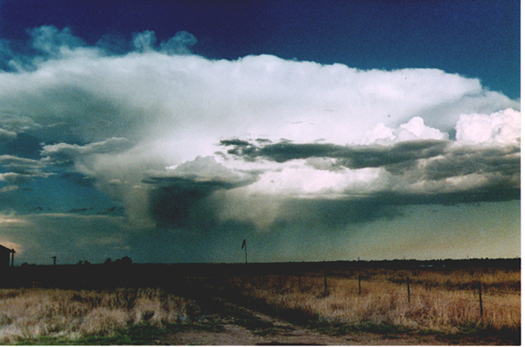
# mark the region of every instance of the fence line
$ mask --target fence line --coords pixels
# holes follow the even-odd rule
[[[469,288],[453,289],[452,290],[437,286],[431,288],[440,289],[441,291],[456,292],[464,292],[473,291],[473,296],[477,296],[477,299],[454,298],[453,301],[461,301],[479,305],[480,317],[484,317],[484,306],[494,306],[510,308],[517,310],[521,310],[521,304],[519,307],[492,302],[483,299],[490,298],[494,299],[494,293],[501,293],[505,295],[517,295],[522,296],[520,291],[513,292],[490,290],[490,285],[484,284],[483,286],[481,282],[477,282],[477,285],[473,285]],[[282,290],[286,285],[291,283],[291,288],[295,287],[291,278],[298,277],[298,287],[301,291],[305,288],[304,279],[318,279],[323,282],[318,284],[322,290],[324,283],[324,295],[329,294],[329,277],[326,271],[318,275],[307,274],[291,275],[284,275],[283,273],[275,274],[278,278],[278,288]],[[400,286],[406,283],[406,292],[408,303],[411,303],[411,297],[423,297],[435,299],[435,295],[415,293],[410,289],[411,279],[407,276],[405,280],[397,282],[391,281],[386,281],[382,283]],[[350,278],[342,276],[332,276],[332,278],[353,280],[357,282],[357,292],[359,297],[366,292],[362,288],[362,281],[369,283],[374,283],[365,277],[361,277],[361,275],[357,275],[357,278]],[[381,292],[387,294],[402,294],[402,287],[396,292]],[[268,286],[272,286],[272,282],[265,276],[266,280],[263,282]],[[430,289],[419,282],[417,285],[425,286],[425,290],[430,291]]]

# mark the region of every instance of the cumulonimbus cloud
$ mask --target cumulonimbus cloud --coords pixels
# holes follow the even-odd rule
[[[283,217],[278,208],[285,199],[372,200],[395,201],[398,195],[407,203],[514,199],[519,188],[520,132],[519,102],[483,87],[479,80],[435,69],[361,70],[340,64],[326,65],[313,62],[285,60],[271,55],[249,56],[234,60],[211,60],[190,53],[196,39],[190,33],[178,33],[170,40],[157,44],[154,32],[136,34],[130,45],[135,50],[119,54],[100,46],[88,46],[65,29],[43,27],[31,31],[33,48],[41,53],[34,56],[19,56],[10,51],[0,57],[9,57],[12,70],[0,72],[0,139],[14,141],[22,134],[44,143],[38,149],[42,157],[38,164],[47,167],[68,164],[68,170],[75,170],[93,178],[100,189],[121,201],[132,215],[159,220],[176,226],[196,209],[207,209],[219,219],[238,218],[254,200],[270,214],[263,223],[259,219],[264,217],[252,212],[246,214],[258,226]],[[222,207],[215,202],[219,195],[224,198]],[[498,189],[502,194],[486,194],[492,189]]]

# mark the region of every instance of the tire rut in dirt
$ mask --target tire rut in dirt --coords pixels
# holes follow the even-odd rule
[[[210,288],[191,285],[179,287],[178,293],[187,298],[194,300],[200,309],[200,312],[193,312],[194,318],[218,320],[225,324],[234,324],[245,328],[257,335],[263,335],[270,334],[281,328],[275,326],[270,321],[264,320],[256,316],[249,310],[230,302],[226,299],[213,294],[213,290],[206,290]]]

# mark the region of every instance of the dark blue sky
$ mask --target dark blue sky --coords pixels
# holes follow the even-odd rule
[[[68,26],[74,35],[93,45],[103,38],[122,45],[124,51],[132,34],[148,30],[154,31],[159,41],[166,40],[179,31],[187,31],[195,36],[199,42],[193,47],[195,53],[214,59],[234,59],[252,54],[272,54],[282,58],[312,61],[328,64],[335,62],[362,69],[437,68],[448,72],[481,79],[483,86],[517,99],[520,94],[520,2],[516,0],[466,1],[340,1],[336,0],[322,1],[173,1],[23,0],[2,0],[0,4],[0,38],[22,42],[28,41],[27,30],[44,25],[53,25],[60,29]]]

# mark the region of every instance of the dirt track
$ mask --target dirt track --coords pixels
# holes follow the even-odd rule
[[[215,303],[222,307],[222,311],[205,315],[201,319],[202,323],[211,323],[220,328],[219,331],[200,330],[172,333],[157,341],[156,344],[181,345],[449,345],[454,344],[469,345],[479,345],[480,341],[461,340],[457,341],[448,341],[440,340],[431,335],[403,334],[380,334],[356,332],[345,335],[333,336],[310,330],[258,312],[227,302],[222,299],[215,298]]]

